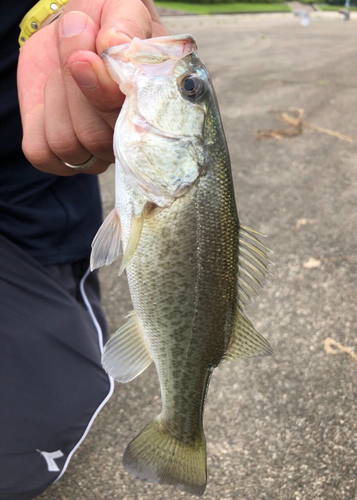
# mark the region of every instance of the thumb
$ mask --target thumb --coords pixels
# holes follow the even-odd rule
[[[101,28],[98,34],[96,43],[97,51],[99,55],[106,49],[112,46],[126,43],[135,37],[143,39],[152,37],[152,20],[149,12],[141,0],[108,0],[103,6],[101,22]]]

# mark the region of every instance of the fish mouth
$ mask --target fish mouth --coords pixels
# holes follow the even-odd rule
[[[133,38],[132,42],[118,46],[114,46],[107,49],[102,53],[102,58],[107,70],[114,81],[118,83],[122,91],[126,96],[132,87],[131,81],[137,71],[152,76],[158,75],[162,76],[172,74],[178,61],[198,48],[194,39],[191,35],[178,35],[174,36],[160,37],[142,40],[138,38]]]
[[[115,60],[124,63],[131,63],[135,65],[142,64],[161,64],[169,60],[178,60],[183,58],[189,53],[197,50],[197,46],[194,38],[188,34],[183,35],[159,37],[144,40],[135,37],[130,43],[125,44],[108,48],[103,53],[104,57],[109,57]]]

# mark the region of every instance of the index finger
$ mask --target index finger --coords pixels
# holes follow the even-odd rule
[[[109,0],[103,5],[101,20],[101,28],[97,36],[96,46],[98,54],[101,55],[104,50],[112,46],[119,45],[126,42],[130,39],[137,37],[143,39],[152,37],[152,21],[150,13],[141,0]]]

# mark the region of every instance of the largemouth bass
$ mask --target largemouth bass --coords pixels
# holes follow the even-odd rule
[[[108,49],[103,56],[107,69],[127,97],[115,126],[114,147],[116,162],[116,205],[98,232],[92,244],[92,269],[109,264],[122,252],[120,272],[126,269],[134,309],[128,320],[109,341],[105,347],[102,362],[107,372],[120,382],[128,382],[144,371],[153,361],[159,377],[162,400],[162,410],[127,447],[123,459],[124,468],[136,478],[153,483],[170,484],[195,495],[203,495],[206,485],[206,447],[202,421],[205,399],[212,371],[223,361],[273,353],[270,345],[256,330],[243,312],[244,307],[268,273],[267,248],[259,242],[255,232],[241,225],[238,218],[233,188],[229,155],[216,98],[208,72],[197,55],[195,41],[189,34],[145,40],[133,39],[132,43]]]

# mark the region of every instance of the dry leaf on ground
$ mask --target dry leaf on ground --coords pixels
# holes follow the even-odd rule
[[[312,257],[310,257],[308,261],[303,263],[303,267],[309,269],[319,267],[321,264],[321,260],[316,259]]]

